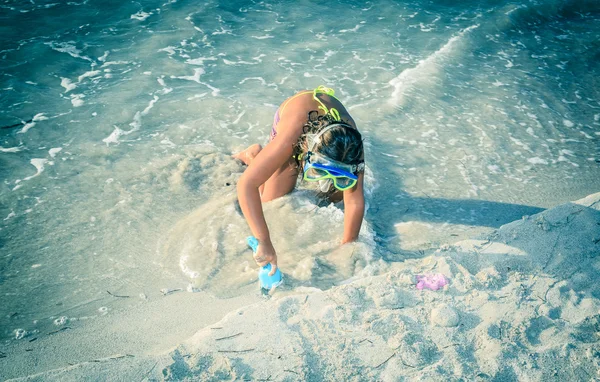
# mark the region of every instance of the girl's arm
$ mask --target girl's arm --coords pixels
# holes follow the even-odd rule
[[[268,144],[259,153],[250,164],[239,179],[237,186],[238,199],[243,213],[250,228],[254,236],[263,244],[262,248],[267,249],[274,253],[271,242],[268,228],[263,213],[259,187],[267,181],[276,170],[289,160],[293,153],[293,146],[296,142],[302,130],[299,126],[303,124],[303,120],[291,119],[282,119],[278,124],[278,133],[275,139]]]
[[[342,244],[354,241],[358,238],[364,214],[364,193],[363,189],[364,179],[364,173],[360,172],[358,176],[358,180],[356,186],[343,192],[344,208],[344,232],[342,242]]]

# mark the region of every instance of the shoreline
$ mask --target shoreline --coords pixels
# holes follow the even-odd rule
[[[227,300],[218,300],[203,293],[179,293],[153,301],[141,308],[37,340],[32,344],[19,341],[7,349],[0,365],[11,381],[76,380],[102,375],[109,379],[168,380],[258,379],[287,380],[357,380],[361,378],[392,381],[399,377],[486,380],[576,380],[596,378],[600,363],[600,340],[596,329],[600,323],[600,287],[596,286],[600,267],[600,192],[577,201],[559,206],[505,225],[481,239],[469,239],[440,247],[433,255],[391,264],[389,273],[364,278],[323,291],[316,290],[277,295],[269,300],[250,294]],[[415,274],[443,273],[451,284],[437,291],[415,289]],[[205,309],[210,302],[215,309]],[[27,346],[37,348],[27,353]]]

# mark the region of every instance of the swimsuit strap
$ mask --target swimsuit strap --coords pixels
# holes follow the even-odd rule
[[[325,105],[317,96],[318,93],[323,93],[333,97],[335,92],[333,89],[325,87],[324,85],[320,85],[320,86],[316,88],[313,92],[313,99],[321,105],[317,108],[323,110],[325,114],[329,114],[337,121],[341,120],[338,110],[334,108],[328,109]]]
[[[327,114],[332,115],[335,120],[340,121],[341,119],[338,110],[334,108],[328,109],[320,99],[318,99],[317,94],[321,93],[326,94],[334,98],[335,91],[333,89],[323,86],[325,85],[321,85],[312,91],[307,91],[299,93],[290,98],[282,107],[279,112],[279,116],[282,117],[285,108],[289,102],[296,97],[301,95],[313,93],[313,99],[321,105],[317,108],[323,111]]]

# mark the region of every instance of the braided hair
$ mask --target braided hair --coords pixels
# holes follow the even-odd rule
[[[303,126],[303,132],[294,146],[294,157],[297,158],[303,153],[307,152],[311,143],[311,138],[329,125],[336,123],[341,125],[333,127],[322,135],[319,141],[312,147],[312,151],[326,156],[335,161],[351,165],[361,163],[363,158],[363,146],[362,137],[358,130],[354,128],[346,122],[335,120],[330,114],[318,115],[318,111],[312,111],[308,113],[307,121]]]
[[[344,121],[337,121],[331,114],[319,115],[317,110],[308,112],[307,121],[303,126],[303,132],[294,146],[294,157],[299,167],[301,154],[306,154],[312,142],[312,137],[317,134],[328,126],[334,124],[339,124],[338,126],[334,126],[322,135],[312,148],[313,152],[321,154],[335,161],[351,165],[358,164],[363,161],[363,142],[360,132]],[[331,187],[327,194],[329,195],[336,191]],[[302,171],[298,174],[301,175]]]

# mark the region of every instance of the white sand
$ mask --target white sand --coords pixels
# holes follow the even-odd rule
[[[34,374],[18,380],[250,380],[297,381],[428,380],[559,381],[588,381],[600,378],[600,192],[588,197],[506,225],[484,238],[461,241],[453,245],[443,245],[433,256],[394,264],[393,270],[382,276],[364,278],[326,291],[305,290],[292,294],[276,293],[271,300],[258,301],[252,292],[235,300],[212,301],[210,310],[199,306],[210,302],[209,296],[185,293],[166,297],[140,314],[131,313],[110,325],[90,324],[87,332],[67,331],[12,348],[0,362],[1,373],[10,377]],[[420,291],[415,288],[415,274],[442,273],[450,279],[450,285],[439,291]],[[132,321],[145,317],[138,327]],[[187,332],[192,333],[201,329],[184,341]],[[234,309],[219,320],[229,308]]]

